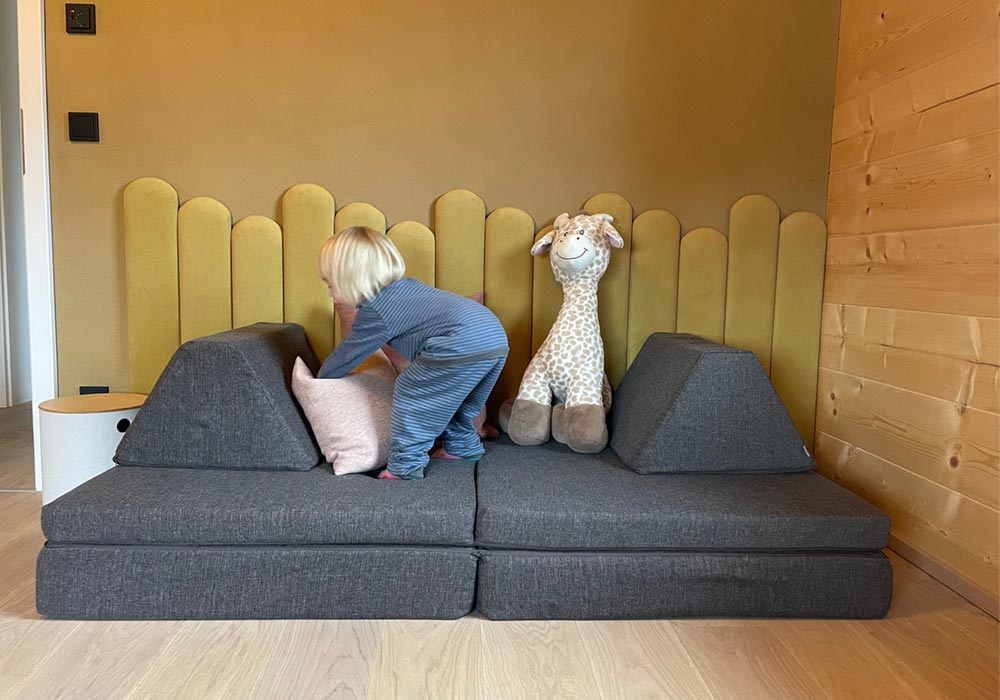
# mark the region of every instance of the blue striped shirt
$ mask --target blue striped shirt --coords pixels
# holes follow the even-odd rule
[[[410,361],[420,357],[424,362],[448,365],[507,355],[508,343],[504,329],[494,314],[483,305],[461,296],[432,287],[410,278],[403,278],[388,285],[360,306],[350,333],[326,359],[318,375],[322,378],[338,378],[347,375],[359,364],[386,343]]]

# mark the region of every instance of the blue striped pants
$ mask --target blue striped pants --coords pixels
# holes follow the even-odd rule
[[[390,449],[387,468],[391,474],[410,479],[421,478],[429,458],[428,453],[437,438],[441,436],[443,448],[452,455],[464,459],[477,460],[485,451],[472,421],[482,409],[504,366],[507,357],[492,358],[455,365],[434,365],[416,360],[396,379],[391,416]]]

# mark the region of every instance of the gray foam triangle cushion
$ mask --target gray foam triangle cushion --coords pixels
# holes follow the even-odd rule
[[[295,358],[301,356],[314,373],[319,365],[300,325],[260,323],[189,341],[176,351],[117,448],[115,463],[125,466],[200,468],[309,470],[323,460],[306,420],[289,387]]]
[[[782,472],[806,471],[816,467],[789,415],[753,352],[720,345],[693,335],[660,333],[649,336],[615,393],[610,416],[611,447],[630,468],[641,473]]]

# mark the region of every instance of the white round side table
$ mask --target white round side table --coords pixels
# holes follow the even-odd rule
[[[56,398],[39,403],[39,420],[40,448],[43,494],[43,504],[49,503],[82,483],[114,466],[113,457],[118,444],[147,396],[143,394],[119,393],[106,393]]]

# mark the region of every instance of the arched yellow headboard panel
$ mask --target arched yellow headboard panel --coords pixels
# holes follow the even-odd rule
[[[678,279],[678,297],[677,332],[695,334],[719,343],[723,342],[726,313],[727,240],[722,233],[714,229],[703,227],[690,232],[680,240],[680,267]]]
[[[125,250],[126,297],[130,378],[133,391],[148,393],[180,342],[178,262],[178,194],[169,184],[159,178],[142,178],[129,183],[123,194]]]
[[[315,273],[315,258],[321,243],[335,231],[359,224],[387,232],[405,258],[408,276],[469,296],[480,294],[506,327],[511,347],[508,363],[489,405],[494,413],[501,400],[514,395],[531,356],[544,339],[562,302],[561,288],[553,279],[547,255],[531,257],[532,242],[545,233],[524,210],[506,206],[490,212],[478,194],[460,189],[443,194],[433,205],[434,230],[416,221],[401,221],[388,228],[384,214],[372,204],[356,202],[337,209],[332,194],[317,184],[292,186],[281,198],[281,224],[263,216],[249,216],[232,225],[228,209],[218,201],[200,196],[180,206],[172,186],[158,178],[141,178],[124,188],[126,270],[130,374],[133,391],[148,392],[177,346],[191,337],[263,320],[301,323],[319,357],[325,356],[336,342],[334,318],[325,286]],[[609,379],[616,385],[649,334],[660,331],[690,332],[756,352],[808,445],[812,445],[826,236],[826,226],[817,215],[799,211],[781,219],[777,204],[763,195],[747,195],[731,208],[728,234],[702,227],[682,235],[681,224],[671,212],[656,208],[633,217],[633,206],[621,195],[604,192],[586,201],[583,211],[610,213],[626,245],[615,252],[600,288],[600,310]]]
[[[282,228],[279,233],[283,258],[282,273],[284,320],[302,324],[313,347],[318,354],[328,354],[334,345],[333,317],[326,286],[317,275],[315,262],[319,248],[332,232],[336,200],[325,188],[314,184],[300,184],[292,187],[284,193],[281,204]]]
[[[233,224],[231,213],[221,202],[209,197],[196,197],[182,204],[177,215],[178,274],[180,338],[181,342],[232,328],[231,235]]]

